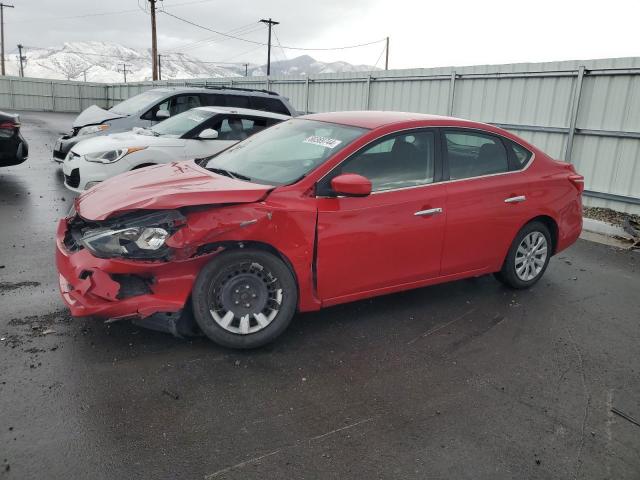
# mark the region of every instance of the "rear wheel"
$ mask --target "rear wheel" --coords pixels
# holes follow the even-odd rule
[[[520,231],[514,240],[509,250],[501,271],[495,274],[497,279],[503,283],[513,288],[521,289],[529,287],[537,282],[545,272],[552,252],[552,245],[551,238],[548,228],[543,223],[535,221],[525,225]]]
[[[241,249],[220,254],[204,267],[196,280],[192,295],[195,319],[203,332],[212,340],[221,345],[232,348],[255,348],[271,342],[283,332],[289,324],[295,312],[297,304],[297,286],[292,272],[280,259],[270,253],[258,250]]]

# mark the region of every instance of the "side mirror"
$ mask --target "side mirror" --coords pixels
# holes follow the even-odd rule
[[[170,117],[170,112],[167,110],[158,110],[155,115],[155,118],[158,120],[162,120],[166,119]]]
[[[346,173],[337,176],[331,180],[331,188],[336,194],[344,196],[357,197],[362,197],[370,195],[372,190],[372,184],[370,180],[363,176],[351,173]]]
[[[204,130],[198,135],[199,140],[200,139],[207,140],[217,139],[219,135],[218,131],[214,129],[208,128]]]

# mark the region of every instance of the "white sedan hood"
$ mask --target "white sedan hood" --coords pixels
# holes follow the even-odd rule
[[[101,108],[96,105],[92,105],[80,113],[73,122],[73,127],[81,127],[89,125],[99,124],[108,120],[125,117],[125,115],[115,113]]]
[[[73,152],[79,155],[123,148],[134,147],[157,147],[161,148],[172,147],[183,147],[185,144],[185,140],[166,136],[160,136],[142,135],[131,132],[126,132],[108,135],[92,137],[80,142],[72,148]]]

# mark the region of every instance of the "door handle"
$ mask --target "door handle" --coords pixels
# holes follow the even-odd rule
[[[522,195],[518,196],[516,196],[510,197],[504,200],[505,203],[518,203],[526,201],[526,196]]]
[[[442,213],[443,209],[439,207],[438,208],[434,208],[425,210],[418,211],[414,213],[414,216],[430,216]]]

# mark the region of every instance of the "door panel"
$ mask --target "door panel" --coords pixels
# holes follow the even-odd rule
[[[445,197],[445,185],[433,184],[420,187],[380,193],[361,198],[318,198],[318,233],[317,272],[319,296],[324,300],[430,278],[438,276],[440,271],[440,261],[446,216]],[[441,207],[442,212],[431,215],[416,215],[414,213]]]
[[[447,201],[448,211],[442,262],[442,276],[473,271],[496,271],[500,269],[507,251],[519,227],[529,218],[530,210],[527,198],[529,192],[525,172],[509,172],[507,151],[500,137],[472,130],[444,130],[443,135],[445,170],[451,175],[451,181],[447,185]]]

